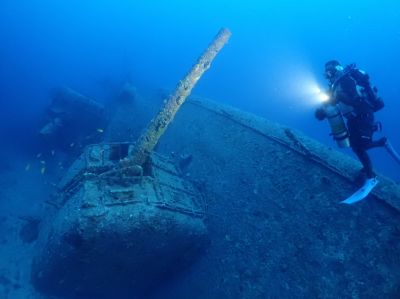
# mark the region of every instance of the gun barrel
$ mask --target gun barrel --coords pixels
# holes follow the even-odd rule
[[[191,92],[194,87],[205,71],[210,67],[211,63],[230,38],[231,33],[227,28],[222,28],[215,37],[211,43],[199,58],[196,63],[185,77],[178,84],[174,92],[166,99],[164,107],[159,112],[152,120],[143,134],[139,138],[131,159],[128,161],[128,165],[143,165],[165,131],[174,118],[177,112]]]

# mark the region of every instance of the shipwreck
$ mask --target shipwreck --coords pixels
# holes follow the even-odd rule
[[[59,192],[51,199],[47,217],[42,221],[40,234],[36,244],[31,272],[32,283],[41,293],[70,298],[177,298],[252,298],[375,298],[378,291],[383,298],[396,298],[400,296],[400,189],[398,183],[379,175],[380,182],[367,199],[351,207],[338,203],[357,189],[354,180],[361,166],[356,160],[308,137],[298,131],[222,104],[193,96],[179,109],[195,83],[229,37],[229,32],[223,30],[216,38],[218,46],[211,44],[213,56],[199,62],[192,70],[197,74],[182,80],[175,91],[138,141],[96,144],[88,146],[68,171],[58,186]],[[176,157],[184,157],[182,164],[177,163]]]

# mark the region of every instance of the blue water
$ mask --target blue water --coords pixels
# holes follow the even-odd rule
[[[324,63],[335,58],[344,65],[352,63],[367,71],[385,102],[385,108],[375,115],[383,124],[383,134],[390,139],[394,147],[400,149],[399,123],[400,67],[400,2],[395,0],[325,1],[310,0],[298,1],[215,0],[167,1],[99,0],[93,1],[71,0],[0,0],[0,137],[2,150],[13,144],[19,147],[32,137],[36,122],[49,102],[52,89],[59,86],[68,86],[105,104],[109,100],[110,89],[117,88],[129,78],[141,93],[157,89],[172,90],[220,28],[227,27],[232,33],[231,39],[193,90],[193,94],[233,106],[302,131],[306,134],[336,149],[336,144],[329,135],[327,122],[318,122],[314,117],[314,111],[319,104],[315,92],[316,87],[323,89],[328,85],[322,75]],[[383,149],[370,150],[374,166],[378,172],[400,182],[400,165],[396,164]],[[37,185],[33,179],[29,184],[33,191],[44,179],[39,177]],[[0,173],[11,165],[0,160]],[[43,200],[37,189],[32,192],[32,198]],[[354,216],[350,210],[346,210],[348,219]],[[340,150],[353,156],[351,149]],[[7,221],[0,216],[0,224]],[[242,233],[235,222],[233,226]],[[25,168],[25,157],[21,163]],[[1,179],[2,184],[9,182]],[[276,277],[277,284],[282,282]]]
[[[324,62],[335,57],[344,64],[355,62],[369,72],[387,106],[376,116],[384,123],[384,132],[396,147],[400,148],[397,128],[399,84],[400,6],[396,1],[334,1],[278,1],[274,3],[262,1],[153,1],[149,2],[129,1],[25,1],[2,0],[0,4],[0,82],[1,124],[28,121],[41,111],[49,100],[48,91],[55,86],[66,85],[101,100],[105,96],[101,83],[131,78],[139,88],[159,88],[172,89],[220,27],[228,27],[233,34],[229,44],[214,63],[211,71],[202,78],[193,93],[226,103],[301,130],[324,143],[336,146],[328,135],[328,127],[315,121],[313,114],[316,104],[311,88],[316,85],[325,87],[322,71]],[[382,149],[371,151],[376,169],[397,180],[400,179],[399,168]]]

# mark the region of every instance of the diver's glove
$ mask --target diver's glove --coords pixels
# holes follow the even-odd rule
[[[315,113],[315,117],[320,121],[324,120],[327,116],[325,110],[323,108],[319,108],[317,109],[316,109]]]

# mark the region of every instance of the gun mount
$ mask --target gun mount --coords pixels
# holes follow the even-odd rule
[[[147,291],[158,285],[166,277],[188,266],[205,247],[208,239],[206,227],[203,221],[206,207],[203,197],[188,181],[184,180],[177,169],[171,161],[153,152],[154,147],[202,74],[210,67],[211,62],[229,38],[230,31],[222,29],[189,73],[178,85],[175,91],[168,99],[164,107],[152,121],[146,131],[136,144],[124,143],[91,145],[87,148],[71,167],[59,185],[59,190],[51,204],[57,209],[42,222],[42,229],[37,242],[37,252],[32,265],[32,280],[35,287],[46,294],[65,296],[91,296],[97,298],[115,296],[121,298],[125,295],[139,294]]]

